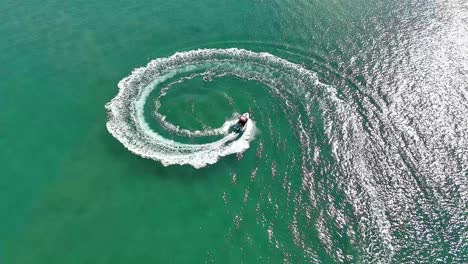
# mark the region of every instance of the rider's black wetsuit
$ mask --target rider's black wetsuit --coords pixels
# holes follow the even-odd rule
[[[238,121],[237,124],[241,126],[242,127],[246,124],[248,120],[247,117],[241,116]]]

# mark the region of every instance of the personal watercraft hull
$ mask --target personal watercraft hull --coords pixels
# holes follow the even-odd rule
[[[246,113],[242,114],[242,116],[247,118],[247,123],[243,125],[238,124],[238,123],[236,124],[231,128],[233,132],[238,133],[242,133],[246,130],[247,124],[250,120],[250,116],[249,113]]]

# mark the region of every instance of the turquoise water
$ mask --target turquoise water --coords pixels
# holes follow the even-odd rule
[[[416,263],[466,263],[468,256],[467,240],[468,158],[468,7],[464,0],[422,1],[293,1],[144,1],[138,2],[92,1],[1,1],[0,6],[0,195],[0,263]],[[164,127],[157,117],[156,109],[169,123],[189,131],[211,131],[242,112],[252,113],[252,137],[242,137],[211,148],[210,156],[202,156],[199,144],[218,142],[229,135],[190,137]],[[126,91],[153,90],[144,101],[142,118],[116,119],[108,103],[124,88],[118,82],[134,77]],[[121,100],[125,117],[137,117],[134,97]],[[172,69],[175,73],[155,87],[153,82]],[[127,141],[108,132],[120,131],[125,126]],[[159,133],[164,139],[153,142],[148,131]],[[209,49],[206,56],[190,57],[200,49]],[[135,136],[139,124],[147,124],[150,128]],[[163,88],[171,87],[160,100],[159,110],[156,102]],[[221,155],[221,149],[233,147],[233,154]],[[192,144],[190,148],[171,149],[177,144]],[[139,78],[131,71],[141,66]],[[189,163],[165,166],[161,163]],[[147,64],[157,58],[167,58]]]

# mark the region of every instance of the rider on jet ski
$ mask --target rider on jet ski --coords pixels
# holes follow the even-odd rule
[[[242,127],[246,124],[248,120],[247,116],[242,115],[242,117],[241,115],[237,123],[240,127]]]
[[[235,132],[240,133],[238,132],[243,132],[245,128],[245,126],[249,119],[249,117],[248,113],[246,113],[239,117],[239,118],[237,123],[232,127]]]

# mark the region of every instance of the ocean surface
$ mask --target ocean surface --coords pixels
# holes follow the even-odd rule
[[[0,264],[144,263],[468,263],[468,2],[464,0],[298,0],[102,1],[1,0],[0,11]],[[226,131],[239,115],[249,111],[251,118],[243,135]]]

